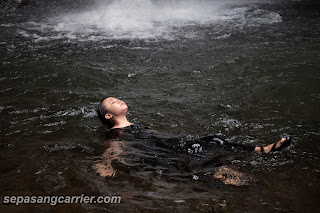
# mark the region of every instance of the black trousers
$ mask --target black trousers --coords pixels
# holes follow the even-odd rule
[[[194,155],[201,155],[205,154],[205,150],[209,147],[214,147],[218,149],[223,149],[231,151],[247,151],[251,152],[255,150],[255,146],[246,145],[234,143],[231,143],[215,135],[212,136],[206,136],[195,140],[193,139],[187,140],[189,139],[183,139],[183,143],[180,143],[180,147],[177,149],[182,151],[182,150]]]
[[[254,151],[255,147],[255,146],[246,145],[233,143],[228,142],[225,140],[215,135],[211,136],[208,136],[200,138],[200,140],[205,142],[206,144],[206,146],[212,145],[220,147],[227,150],[235,150],[250,151]]]

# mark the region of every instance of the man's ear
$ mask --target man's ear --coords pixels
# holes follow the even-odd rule
[[[111,119],[112,117],[112,115],[108,113],[105,115],[106,120],[107,119]]]

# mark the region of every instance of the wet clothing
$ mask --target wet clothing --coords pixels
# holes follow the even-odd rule
[[[254,151],[255,147],[255,146],[246,145],[233,143],[228,142],[221,138],[215,135],[214,136],[210,136],[202,137],[201,140],[208,142],[206,143],[211,143],[221,147],[227,150],[235,150],[250,151]]]
[[[129,141],[138,140],[143,140],[154,141],[158,146],[173,147],[177,150],[181,151],[185,151],[190,154],[199,155],[204,154],[206,148],[209,146],[217,147],[218,148],[233,151],[254,151],[255,146],[246,145],[234,143],[231,143],[215,135],[208,136],[197,138],[191,136],[185,137],[172,137],[171,135],[161,134],[161,135],[157,133],[149,127],[140,123],[136,123],[129,126],[122,128],[111,129],[108,133],[107,139],[112,139]]]
[[[150,177],[158,177],[165,178],[170,181],[189,181],[191,177],[196,178],[201,176],[206,177],[213,172],[215,168],[218,168],[224,165],[223,150],[236,150],[253,151],[255,147],[230,143],[215,135],[202,137],[186,136],[178,136],[174,137],[168,134],[160,134],[145,125],[138,123],[122,128],[110,129],[107,133],[106,137],[110,143],[123,141],[122,152],[119,156],[124,161],[113,160],[111,165],[117,169],[117,174],[125,175],[129,174],[133,177],[139,180],[144,177],[143,174],[148,174],[148,181]]]

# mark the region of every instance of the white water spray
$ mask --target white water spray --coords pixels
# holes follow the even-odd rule
[[[196,26],[203,26],[218,23],[222,26],[233,25],[233,29],[245,26],[245,25],[268,24],[281,21],[281,17],[276,13],[246,6],[230,7],[225,7],[226,3],[204,0],[188,0],[184,1],[178,0],[168,0],[164,1],[148,0],[116,0],[105,2],[99,1],[92,9],[73,13],[65,14],[59,17],[55,17],[51,21],[54,30],[68,34],[71,39],[75,37],[86,40],[115,39],[132,39],[136,38],[141,39],[157,38],[174,39],[176,35],[187,37],[197,34],[195,28],[189,28]],[[219,38],[224,38],[224,35],[219,35]]]
[[[214,4],[203,1],[175,1],[155,2],[151,0],[118,0],[107,3],[103,3],[99,2],[96,7],[88,11],[80,12],[66,15],[61,18],[59,24],[54,28],[58,31],[76,31],[81,32],[98,31],[107,32],[114,37],[133,37],[142,38],[155,37],[167,35],[171,32],[171,27],[178,27],[197,24],[203,24],[215,20],[216,18],[215,12],[217,8],[217,4]]]

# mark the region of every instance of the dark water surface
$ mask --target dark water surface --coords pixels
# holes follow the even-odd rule
[[[0,38],[0,54],[1,58],[0,87],[1,197],[7,195],[121,195],[121,204],[61,204],[54,206],[47,204],[34,204],[15,206],[2,204],[1,211],[45,210],[86,211],[183,212],[319,212],[320,144],[320,3],[316,1],[175,1],[128,0],[107,2],[97,1],[42,1],[1,1]],[[114,177],[100,177],[92,167],[109,146],[104,129],[95,112],[97,103],[103,96],[114,96],[126,102],[129,107],[128,119],[132,122],[146,124],[159,134],[147,133],[139,139],[124,141],[127,154],[123,154],[124,161],[114,160],[111,165],[117,170]],[[253,153],[206,149],[204,154],[197,155],[179,150],[183,143],[179,138],[193,139],[215,133],[232,142],[255,146],[269,144],[288,134],[294,137],[293,144],[286,150],[268,155]],[[242,187],[228,185],[212,177],[212,170],[222,165],[254,177],[258,182]],[[169,145],[163,142],[172,137],[178,138]]]

